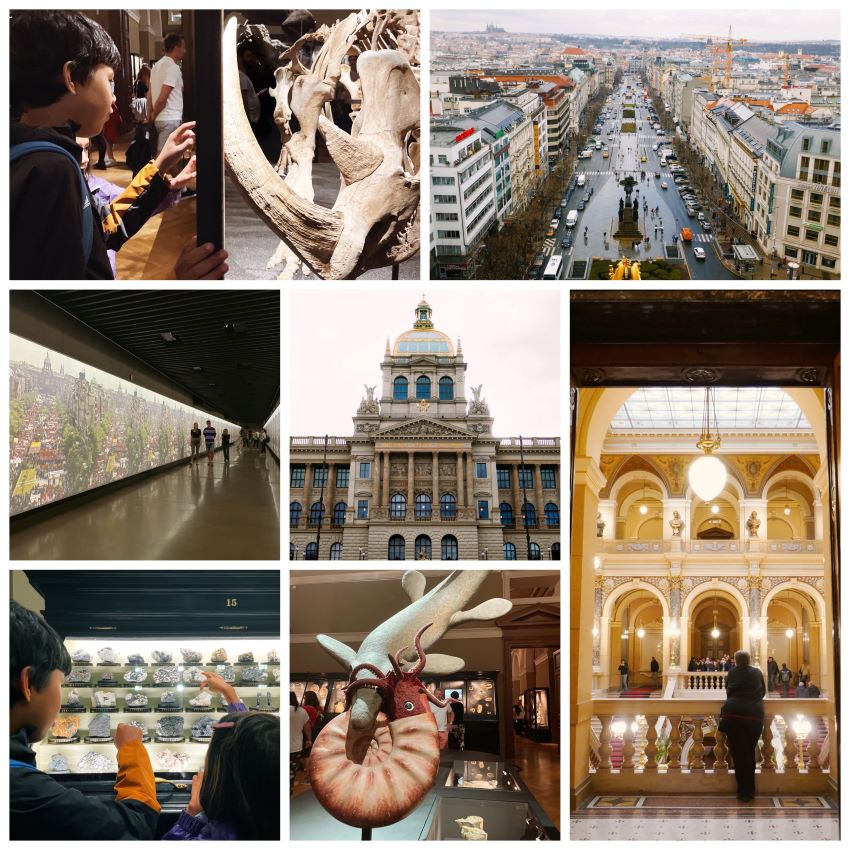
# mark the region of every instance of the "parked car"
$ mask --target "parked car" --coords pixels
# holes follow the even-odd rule
[[[550,223],[550,227],[554,229],[558,228],[559,222],[559,218],[557,217],[552,219]]]
[[[653,152],[657,152],[659,145],[657,144],[653,144],[652,149]]]
[[[590,197],[590,193],[585,193],[582,199],[582,202],[586,204],[589,203]]]
[[[666,181],[661,181],[660,185],[661,189],[666,190],[668,187],[668,185]]]
[[[562,209],[559,207],[555,209],[554,215],[554,219],[560,221],[560,220],[562,216]]]
[[[694,208],[692,206],[688,205],[686,207],[687,216],[692,218],[695,217],[696,212]]]
[[[707,220],[702,223],[703,229],[707,232],[712,232],[713,228],[713,227],[710,221]]]
[[[693,252],[695,258],[700,260],[704,260],[706,256],[706,253],[704,249],[700,247],[694,247]]]
[[[561,245],[562,249],[566,250],[570,248],[572,244],[572,233],[568,233],[562,240]]]
[[[549,238],[553,237],[555,234],[555,229],[554,227],[550,225],[545,234],[546,237]]]
[[[568,200],[566,196],[561,200],[560,205],[561,208],[565,208],[567,206]]]
[[[584,201],[580,201],[577,205],[577,210],[582,211],[585,209],[585,203]]]

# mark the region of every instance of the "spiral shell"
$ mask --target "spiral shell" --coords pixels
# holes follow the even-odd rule
[[[432,713],[427,712],[390,722],[384,713],[378,714],[374,729],[362,731],[349,727],[349,711],[326,725],[314,743],[310,759],[310,779],[314,793],[323,807],[341,822],[357,828],[385,826],[396,822],[412,811],[433,786],[440,760],[436,721]]]

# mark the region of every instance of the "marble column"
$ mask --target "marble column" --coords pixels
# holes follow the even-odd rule
[[[477,507],[474,496],[474,480],[473,476],[474,468],[472,452],[467,452],[466,456],[467,493],[466,501],[469,506]]]
[[[408,459],[407,476],[407,518],[412,517],[413,515],[415,499],[414,496],[414,474],[415,470],[414,461],[414,452],[408,451],[407,455]]]
[[[463,452],[456,452],[456,484],[457,506],[459,507],[465,507],[465,501],[463,489]]]

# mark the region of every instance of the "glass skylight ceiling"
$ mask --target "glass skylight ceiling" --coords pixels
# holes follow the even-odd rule
[[[751,429],[793,431],[811,431],[811,426],[803,412],[785,391],[779,388],[714,388],[714,394],[717,422],[721,431],[735,429]],[[700,432],[705,400],[705,388],[639,388],[612,418],[611,432],[664,429]]]

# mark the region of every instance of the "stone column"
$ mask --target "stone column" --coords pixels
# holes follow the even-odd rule
[[[519,485],[519,478],[520,464],[515,462],[512,466],[512,485],[513,495],[514,515],[516,526],[521,528],[522,514],[522,494]]]
[[[377,449],[374,453],[372,467],[372,493],[373,507],[379,507],[381,504],[381,453]]]
[[[678,672],[684,666],[680,657],[681,645],[681,632],[684,627],[681,618],[681,592],[682,580],[680,576],[671,576],[670,581],[670,614],[671,626],[679,630],[679,634],[669,634],[669,656],[664,656],[665,675],[667,670]]]
[[[312,463],[306,463],[305,467],[304,502],[302,514],[309,519],[309,513],[312,500],[312,487],[313,465]]]
[[[382,472],[383,477],[382,482],[382,504],[385,508],[389,506],[389,494],[391,467],[390,462],[390,451],[383,451]]]
[[[457,504],[458,508],[465,507],[465,501],[463,489],[463,452],[456,452],[456,482]]]
[[[333,519],[333,508],[335,493],[335,484],[336,464],[327,463],[327,478],[325,488],[325,496],[324,503],[325,507],[324,514],[328,527]]]
[[[407,488],[407,512],[406,519],[411,517],[413,513],[415,500],[414,495],[414,451],[408,451]]]
[[[545,507],[542,485],[541,472],[542,467],[539,463],[532,467],[533,471],[535,492],[536,506],[536,515],[539,527],[544,527],[545,513],[544,507]]]
[[[495,514],[497,517],[498,515],[500,501],[498,485],[497,465],[495,459],[493,459],[488,463],[489,473],[492,479],[490,480],[492,496],[491,517]]]
[[[592,631],[593,641],[593,666],[594,672],[598,672],[600,667],[601,653],[601,637],[602,603],[604,576],[596,576],[594,586],[594,614]]]
[[[348,490],[347,495],[347,507],[349,512],[356,507],[355,502],[355,471],[359,471],[357,467],[357,459],[351,458],[349,465]],[[356,511],[351,517],[353,519],[356,515]]]
[[[466,454],[467,497],[466,500],[468,505],[476,508],[476,517],[477,515],[477,506],[474,493],[474,479],[473,475],[474,471],[473,456],[471,451]]]
[[[432,454],[432,517],[439,511],[440,497],[439,468],[439,451],[433,451]]]

